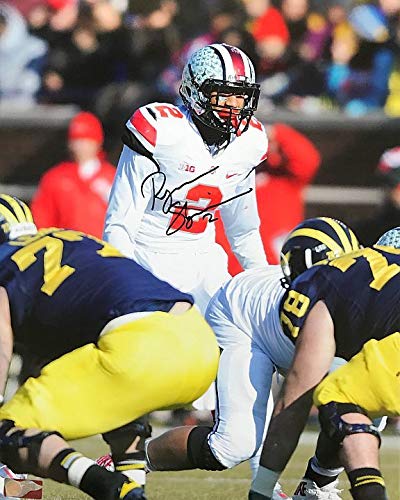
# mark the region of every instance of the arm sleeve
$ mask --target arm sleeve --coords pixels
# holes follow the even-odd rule
[[[38,188],[31,202],[31,210],[35,223],[38,228],[55,227],[59,227],[59,219],[55,193],[53,189],[53,184],[48,174],[45,174],[39,183]]]
[[[305,136],[293,128],[283,124],[277,124],[274,126],[277,141],[280,149],[286,159],[285,165],[283,165],[284,170],[283,174],[287,175],[298,182],[305,185],[311,182],[319,167],[321,162],[321,157],[319,152],[312,142]],[[282,173],[277,171],[277,174]]]
[[[259,231],[260,221],[258,214],[255,192],[255,171],[253,170],[238,186],[236,190],[237,194],[245,192],[252,189],[249,193],[239,197],[220,207],[220,211],[226,234],[232,250],[239,261],[244,270],[257,267],[264,267],[268,264],[263,245]]]
[[[132,257],[135,246],[135,238],[139,229],[143,215],[149,201],[151,195],[149,182],[143,184],[143,182],[148,175],[155,171],[155,164],[149,159],[133,151],[124,145],[119,161],[116,174],[110,196],[109,203],[106,215],[103,238],[118,249],[128,257]]]

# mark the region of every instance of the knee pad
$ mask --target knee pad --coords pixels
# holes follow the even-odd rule
[[[351,424],[346,422],[341,418],[343,414],[352,413],[359,413],[367,416],[366,411],[358,405],[347,403],[341,403],[331,402],[319,407],[319,419],[322,431],[333,441],[337,444],[341,445],[345,437],[349,435],[361,433],[367,433],[373,435],[378,439],[380,448],[381,442],[381,438],[379,432],[375,426],[371,424],[366,424],[362,423],[358,424]]]
[[[124,453],[127,449],[137,437],[140,437],[143,441],[151,436],[152,428],[148,421],[148,417],[144,416],[116,429],[102,435],[104,439],[110,447],[113,455],[118,455]]]
[[[211,450],[208,443],[208,436],[212,429],[211,427],[203,426],[196,426],[190,433],[188,437],[187,449],[188,457],[193,466],[202,470],[217,471],[221,471],[227,468],[216,459]]]
[[[62,437],[60,433],[53,431],[48,432],[44,431],[32,436],[26,436],[24,429],[17,429],[10,433],[15,426],[14,422],[10,420],[4,420],[0,425],[0,453],[1,461],[4,461],[14,472],[21,473],[29,472],[36,473],[38,466],[38,459],[43,440],[51,435],[57,435]],[[22,448],[27,448],[28,452],[28,456],[26,461],[20,458],[19,451]]]

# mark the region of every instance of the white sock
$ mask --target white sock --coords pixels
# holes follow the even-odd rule
[[[318,459],[314,456],[311,461],[311,469],[318,474],[328,477],[333,477],[337,476],[343,472],[344,468],[343,467],[326,469],[319,464]]]

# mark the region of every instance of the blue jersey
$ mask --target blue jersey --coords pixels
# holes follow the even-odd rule
[[[0,286],[6,288],[10,304],[12,326],[16,343],[20,343],[31,352],[45,359],[53,359],[66,352],[90,342],[95,342],[104,326],[112,319],[133,312],[157,310],[168,311],[176,301],[194,302],[192,296],[178,291],[167,283],[158,279],[131,259],[126,258],[112,246],[96,238],[76,231],[52,228],[39,231],[36,235],[23,237],[0,246]]]
[[[369,339],[381,339],[400,330],[400,251],[393,248],[376,246],[371,248],[366,248],[314,266],[299,276],[282,298],[280,306],[280,319],[285,334],[295,342],[310,310],[320,300],[325,303],[333,320],[336,345],[336,355],[348,360],[361,349]]]

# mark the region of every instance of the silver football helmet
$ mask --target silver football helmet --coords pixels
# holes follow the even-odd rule
[[[384,233],[378,240],[375,244],[375,245],[382,246],[386,246],[393,247],[397,249],[400,249],[400,227],[396,227]]]
[[[255,83],[255,71],[252,63],[248,56],[240,49],[226,44],[213,44],[199,49],[193,53],[183,70],[180,94],[185,105],[206,125],[221,132],[238,134],[239,130],[242,132],[247,129],[251,118],[257,108],[260,90],[259,85]],[[216,111],[211,102],[212,93],[216,102],[220,102],[219,96],[235,95],[244,97],[244,104],[242,108],[234,108],[230,106],[217,104],[219,110],[223,107],[223,113]]]

